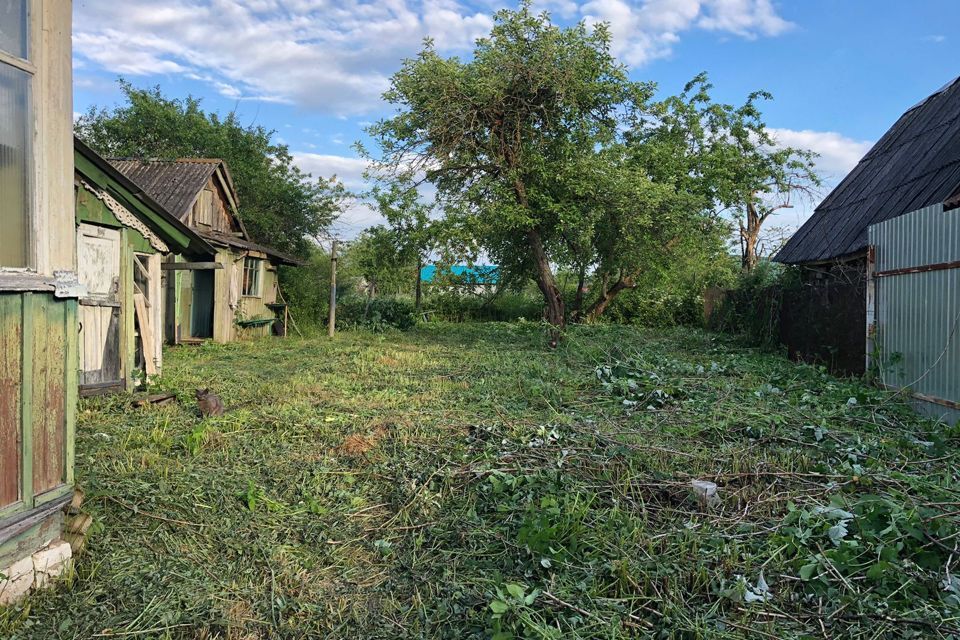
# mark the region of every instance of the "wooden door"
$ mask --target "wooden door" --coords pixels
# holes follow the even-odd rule
[[[122,387],[121,346],[120,262],[121,250],[121,234],[119,230],[80,223],[77,238],[78,279],[87,289],[87,296],[80,301],[80,389],[88,391],[101,388]]]

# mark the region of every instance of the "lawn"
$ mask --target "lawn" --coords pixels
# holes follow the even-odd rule
[[[170,349],[159,388],[180,392],[179,403],[134,410],[124,395],[82,401],[77,436],[77,476],[96,524],[73,573],[55,588],[0,613],[0,638],[615,638],[948,637],[960,633],[960,580],[954,574],[960,541],[957,431],[918,418],[893,395],[695,330],[655,332],[622,327],[580,327],[554,352],[545,349],[542,329],[533,323],[422,326],[407,333],[368,333]],[[234,409],[221,417],[199,418],[192,391],[209,385]],[[719,487],[710,498],[692,485],[697,479]]]

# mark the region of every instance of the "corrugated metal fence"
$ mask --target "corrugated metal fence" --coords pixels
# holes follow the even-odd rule
[[[928,415],[939,417],[952,424],[960,419],[960,208],[945,212],[942,205],[933,205],[869,227],[870,263],[873,291],[868,293],[868,323],[875,322],[873,330],[868,327],[868,344],[870,363],[883,384],[896,388],[908,388],[918,400],[919,408]]]

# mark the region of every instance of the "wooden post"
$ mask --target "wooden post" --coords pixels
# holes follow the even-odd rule
[[[336,290],[337,268],[337,239],[332,240],[331,255],[331,273],[330,296],[329,318],[328,325],[328,336],[332,338],[335,332],[336,308]]]
[[[876,373],[872,370],[874,366],[878,367],[878,372],[882,363],[874,361],[876,345],[877,323],[877,311],[876,278],[874,277],[876,261],[876,247],[868,244],[866,264],[866,325],[865,348],[865,372],[869,379]]]

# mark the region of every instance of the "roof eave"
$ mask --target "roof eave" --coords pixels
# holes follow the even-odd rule
[[[154,212],[166,224],[174,228],[189,240],[186,245],[181,244],[181,248],[184,252],[195,255],[215,255],[215,249],[200,236],[172,213],[153,199],[139,186],[114,167],[79,138],[74,135],[74,149],[97,169],[127,191],[143,205]],[[153,221],[145,220],[149,224]],[[154,229],[159,231],[163,229]]]

